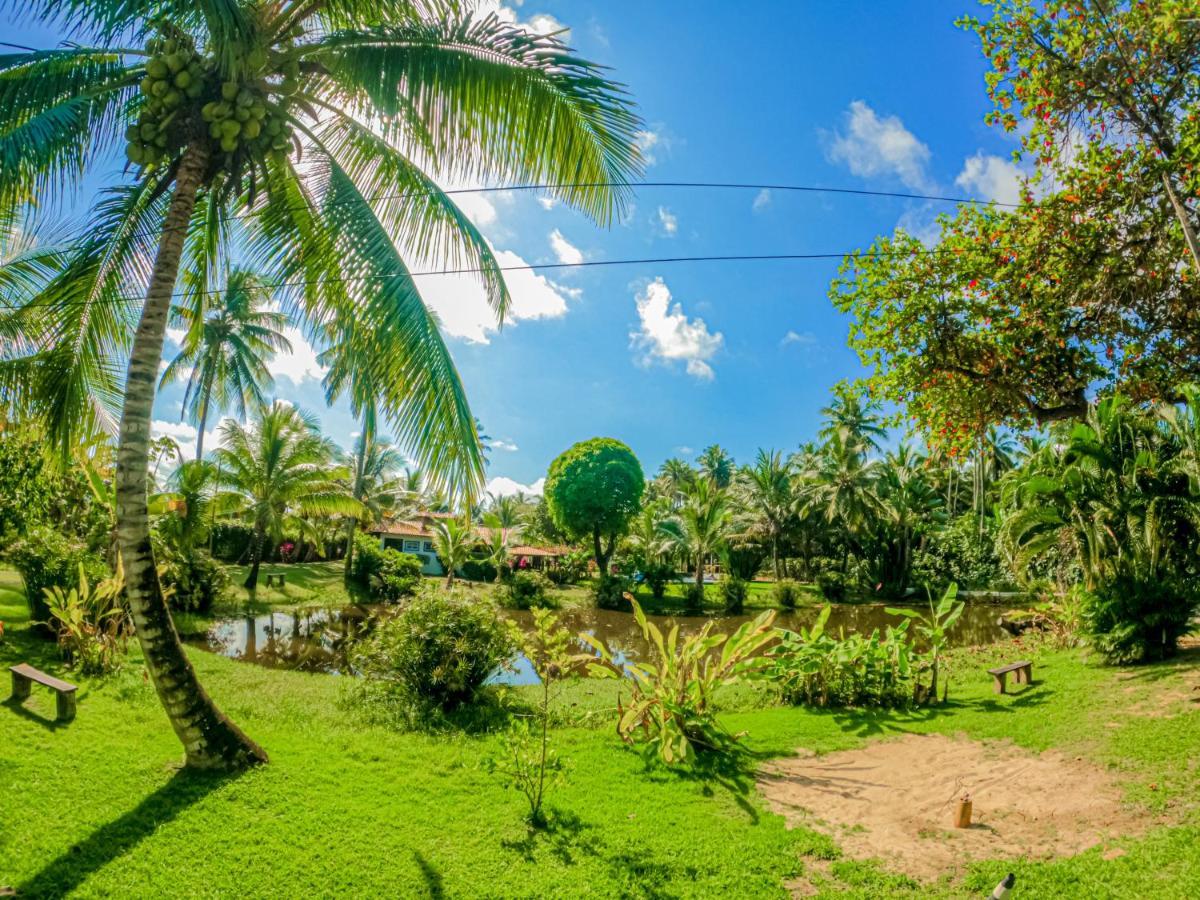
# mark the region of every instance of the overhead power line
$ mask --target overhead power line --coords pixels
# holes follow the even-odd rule
[[[592,268],[634,265],[656,265],[690,263],[733,262],[807,261],[843,258],[856,254],[862,257],[913,256],[914,250],[887,252],[859,251],[807,253],[739,254],[630,258],[607,260],[588,260],[577,262],[533,263],[496,267],[502,272]],[[267,282],[261,286],[272,289],[303,288],[324,284],[353,283],[407,277],[418,278],[482,273],[486,270],[479,267],[464,267],[412,272],[404,271],[372,275],[310,280]],[[12,311],[52,305],[56,307],[86,305],[81,303],[43,304],[32,301],[23,305],[0,305],[0,309]],[[116,303],[137,302],[146,299],[141,295],[126,295],[90,301],[94,303]],[[172,299],[198,295],[211,296],[222,293],[222,289],[212,289],[192,294],[177,290],[170,295]],[[945,251],[927,249],[919,252],[924,256]]]

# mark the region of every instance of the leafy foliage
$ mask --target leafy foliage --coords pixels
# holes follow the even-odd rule
[[[67,591],[58,586],[45,588],[45,605],[51,618],[49,623],[57,633],[59,647],[69,665],[84,675],[106,675],[119,668],[127,639],[132,630],[127,613],[120,600],[123,584],[123,575],[119,565],[115,574],[100,581],[93,587],[89,582],[85,565],[80,563],[77,570],[78,584]]]
[[[928,663],[931,679],[927,690],[921,690],[918,699],[928,698],[936,703],[937,699],[940,662],[948,646],[949,631],[961,616],[966,604],[957,600],[957,585],[950,584],[936,605],[930,597],[928,615],[906,608],[886,608],[889,614],[901,616],[916,623],[916,630],[924,639],[928,647]]]
[[[779,629],[779,643],[769,653],[769,664],[757,675],[777,689],[788,702],[818,707],[851,706],[903,707],[912,704],[918,657],[906,632],[910,624],[906,621],[895,627],[889,626],[881,637],[877,628],[868,636],[856,633],[835,637],[824,631],[832,608],[826,604],[811,627],[792,630]]]
[[[644,475],[638,459],[625,444],[610,438],[594,438],[574,445],[551,462],[544,490],[549,510],[556,524],[576,538],[592,540],[595,558],[601,575],[605,575],[617,540],[638,510],[644,489]]]
[[[46,623],[50,620],[50,611],[44,599],[48,591],[55,590],[66,591],[78,584],[81,570],[88,584],[100,582],[109,577],[108,569],[100,556],[92,552],[82,543],[67,537],[49,526],[41,526],[32,529],[7,551],[8,558],[21,575],[25,588],[25,595],[30,611],[31,622]]]
[[[713,693],[718,687],[734,683],[767,665],[760,651],[775,638],[773,630],[774,611],[767,611],[739,627],[732,635],[712,633],[713,623],[709,620],[700,631],[680,640],[678,626],[673,626],[665,637],[657,626],[647,620],[639,604],[629,596],[635,617],[644,637],[651,645],[651,660],[618,665],[611,650],[593,635],[581,634],[579,638],[593,649],[599,658],[588,667],[594,677],[630,678],[632,693],[628,703],[619,703],[617,732],[627,744],[641,741],[668,766],[693,760],[697,754],[733,752],[737,739],[719,724],[712,705]]]
[[[418,712],[424,706],[447,712],[474,701],[489,676],[513,657],[512,639],[498,619],[494,608],[457,591],[425,590],[395,617],[387,620],[352,650],[352,665],[364,678],[363,690],[380,693]]]
[[[416,593],[422,579],[422,563],[416,555],[401,552],[391,548],[382,548],[376,538],[360,533],[355,533],[355,550],[351,570],[351,578],[369,591],[371,595],[387,602],[394,602]]]
[[[557,601],[550,593],[551,583],[543,573],[519,571],[514,573],[506,579],[496,588],[495,593],[501,605],[508,608],[522,610],[549,608],[557,607]]]

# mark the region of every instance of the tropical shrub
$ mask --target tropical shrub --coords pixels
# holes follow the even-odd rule
[[[942,653],[948,647],[950,630],[962,614],[965,604],[957,599],[957,585],[951,584],[936,605],[930,597],[928,615],[912,609],[902,608],[886,608],[886,612],[915,622],[916,631],[924,638],[928,647],[927,662],[931,676],[929,686],[918,690],[917,701],[922,701],[927,697],[935,703],[937,699],[939,670]]]
[[[1093,590],[1081,592],[1082,606],[1080,610],[1084,632],[1091,644],[1112,663],[1123,664],[1164,659],[1175,654],[1179,637],[1196,630],[1194,616],[1200,605],[1200,586],[1195,579],[1169,579],[1157,580],[1121,575]]]
[[[466,580],[476,582],[484,582],[488,583],[496,581],[497,575],[502,573],[492,561],[485,559],[473,559],[466,560],[461,569],[462,577]]]
[[[582,634],[578,637],[594,650],[598,658],[588,665],[593,677],[630,678],[633,690],[629,702],[618,706],[617,732],[626,743],[644,742],[648,751],[669,765],[693,760],[697,754],[725,754],[735,750],[737,737],[720,726],[711,702],[716,688],[734,683],[768,665],[761,652],[774,638],[774,611],[766,611],[731,634],[712,633],[713,623],[709,620],[699,632],[680,640],[678,624],[665,637],[656,625],[648,621],[636,599],[629,597],[635,617],[644,637],[651,645],[650,660],[617,664],[610,648],[592,635]]]
[[[665,563],[650,563],[641,569],[644,584],[648,587],[655,600],[662,600],[665,595],[667,586],[674,575],[674,567]]]
[[[228,588],[230,581],[226,569],[204,550],[198,547],[181,552],[168,541],[156,540],[154,553],[163,589],[170,589],[168,601],[172,608],[185,611],[207,614]]]
[[[67,590],[79,583],[79,570],[81,565],[88,583],[100,582],[110,574],[103,560],[79,541],[68,538],[49,526],[39,526],[32,529],[8,550],[8,558],[22,577],[31,621],[35,623],[49,636],[52,629],[50,623],[50,611],[45,600],[46,590],[56,588]]]
[[[586,551],[576,550],[559,559],[557,565],[547,571],[548,576],[557,586],[564,586],[579,583],[587,574],[590,556]]]
[[[236,523],[224,522],[218,522],[211,528],[212,552],[213,557],[224,562],[239,563],[248,557],[254,536],[253,528]]]
[[[369,586],[371,579],[378,575],[382,570],[384,549],[381,545],[379,539],[361,532],[356,532],[354,536],[354,553],[350,569],[350,576],[352,580],[364,586]]]
[[[522,571],[514,573],[496,588],[495,594],[501,605],[511,609],[526,610],[537,608],[552,608],[558,604],[550,594],[551,581],[540,573]]]
[[[818,707],[853,706],[903,707],[912,702],[918,660],[907,634],[908,621],[886,629],[882,636],[877,628],[868,637],[855,633],[837,638],[824,631],[832,608],[826,604],[811,627],[778,631],[779,643],[770,651],[768,664],[758,676],[773,685],[788,702]]]
[[[729,575],[720,582],[718,590],[724,612],[731,614],[739,614],[743,610],[748,591],[748,585],[746,581],[733,575]]]
[[[368,586],[372,595],[388,602],[395,602],[401,599],[415,594],[422,581],[422,562],[416,555],[405,553],[391,549],[384,549],[381,554],[382,558],[380,569]]]
[[[784,609],[794,609],[798,604],[802,595],[802,589],[797,582],[790,580],[782,580],[774,583],[771,590],[773,602]]]
[[[849,579],[839,570],[825,570],[817,573],[816,584],[821,594],[824,599],[836,602],[844,600],[847,596]]]
[[[1000,589],[1011,580],[1000,559],[995,547],[995,528],[990,518],[985,520],[985,530],[981,536],[978,516],[971,513],[957,517],[941,529],[931,529],[923,545],[915,550],[913,555],[912,580],[915,584],[942,592],[952,582],[966,589]]]
[[[597,577],[591,584],[591,593],[595,606],[600,609],[617,610],[623,610],[627,608],[625,604],[630,586],[629,580],[621,575],[608,574]]]
[[[46,605],[58,635],[58,645],[68,665],[83,675],[106,675],[120,668],[128,636],[132,631],[127,612],[119,599],[124,586],[120,563],[115,575],[100,580],[93,589],[89,582],[85,565],[80,563],[77,570],[78,583],[67,592],[57,585],[44,590]]]
[[[684,589],[684,596],[685,606],[690,610],[699,610],[703,608],[706,598],[706,588],[704,584],[697,584],[693,582],[689,582]]]
[[[351,649],[351,664],[363,677],[365,687],[416,709],[427,707],[447,712],[474,701],[489,676],[512,658],[515,649],[511,638],[491,605],[474,600],[459,591],[426,589],[397,616],[381,623],[375,631]]]

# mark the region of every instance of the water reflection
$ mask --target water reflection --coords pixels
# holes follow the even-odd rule
[[[217,620],[206,634],[190,642],[235,659],[270,667],[336,674],[347,673],[347,653],[350,642],[369,632],[380,618],[395,615],[396,607],[355,605],[328,609],[314,608]],[[631,613],[580,608],[559,613],[563,625],[572,631],[589,633],[603,640],[613,652],[617,662],[646,657],[650,649]],[[949,636],[952,647],[993,643],[1008,636],[996,622],[1006,608],[981,603],[968,604]],[[825,630],[831,634],[864,633],[898,624],[899,618],[888,615],[883,604],[834,604]],[[683,637],[699,631],[710,617],[653,615],[647,617],[665,632],[677,624]],[[494,683],[531,684],[538,681],[527,660],[518,657],[511,669],[499,672],[491,679]],[[788,629],[811,625],[820,611],[817,607],[778,612],[775,624]],[[713,617],[715,631],[731,632],[758,613]],[[531,612],[505,612],[525,628],[532,625]]]

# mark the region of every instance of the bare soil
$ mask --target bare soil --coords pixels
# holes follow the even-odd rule
[[[1143,810],[1122,802],[1118,785],[1105,770],[1083,760],[1052,751],[1035,754],[1007,742],[980,742],[937,735],[906,735],[896,739],[874,742],[860,749],[817,756],[802,750],[796,757],[774,761],[759,776],[759,787],[773,810],[785,816],[790,826],[800,824],[828,832],[851,858],[878,858],[887,867],[926,881],[957,872],[974,859],[1023,857],[1043,859],[1077,854],[1092,847],[1144,832],[1155,821]],[[966,793],[973,802],[973,825],[962,830],[952,826],[956,803]],[[802,886],[791,886],[801,896]]]

